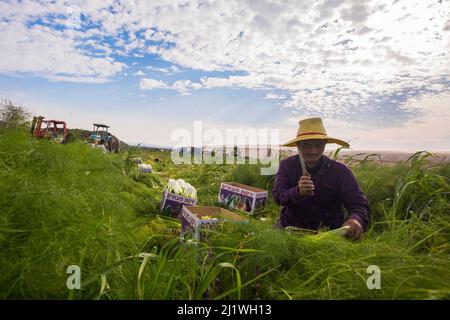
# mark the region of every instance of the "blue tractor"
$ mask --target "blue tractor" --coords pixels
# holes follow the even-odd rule
[[[104,124],[93,123],[93,129],[92,133],[89,138],[89,141],[95,145],[103,145],[107,151],[116,153],[119,152],[119,139],[115,136],[108,132],[109,126]]]

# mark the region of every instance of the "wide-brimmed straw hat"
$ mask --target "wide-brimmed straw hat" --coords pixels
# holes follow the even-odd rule
[[[297,137],[282,145],[288,147],[295,147],[298,141],[315,139],[318,140],[327,140],[327,143],[335,143],[349,149],[349,144],[342,140],[338,139],[328,136],[325,129],[321,118],[307,118],[309,119],[299,120],[299,128],[297,132]]]

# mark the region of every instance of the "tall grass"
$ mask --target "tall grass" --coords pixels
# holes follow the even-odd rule
[[[352,164],[355,175],[371,203],[373,220],[362,242],[352,242],[344,239],[334,231],[321,230],[318,234],[302,232],[287,232],[271,228],[271,223],[281,209],[270,200],[262,215],[272,218],[266,223],[249,216],[249,224],[222,223],[203,232],[203,242],[194,242],[187,233],[184,242],[180,242],[180,221],[157,215],[162,189],[169,178],[182,178],[198,187],[199,203],[212,205],[221,181],[228,180],[244,183],[271,191],[274,177],[260,176],[258,166],[172,165],[167,154],[158,153],[159,162],[154,163],[155,173],[136,176],[123,160],[133,156],[106,154],[79,143],[63,145],[32,139],[26,132],[10,130],[0,133],[0,295],[3,299],[25,298],[39,299],[351,299],[450,299],[449,241],[450,237],[449,183],[450,171],[448,166],[430,166],[427,161],[428,154],[418,154],[407,163],[386,167],[367,161]],[[66,286],[66,268],[73,264],[80,266],[82,273],[82,290],[68,290]],[[369,290],[366,285],[368,265],[377,265],[381,268],[382,290]],[[156,157],[151,152],[140,155],[147,163]]]
[[[1,297],[6,298],[26,297],[31,298],[60,298],[69,294],[65,285],[67,265],[78,264],[85,275],[95,272],[119,258],[139,251],[141,240],[134,234],[140,222],[135,217],[135,211],[141,208],[140,199],[146,188],[124,177],[114,164],[118,159],[105,156],[99,151],[82,144],[58,145],[50,142],[31,139],[26,132],[19,131],[0,134],[0,208],[1,212],[0,227],[0,262],[1,268],[0,277]]]

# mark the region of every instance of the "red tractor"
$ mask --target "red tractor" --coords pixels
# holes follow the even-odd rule
[[[38,117],[33,117],[31,128],[31,134],[38,138],[46,138],[54,141],[60,143],[66,143],[68,138],[69,134],[66,123],[67,122],[55,120],[44,120],[44,117],[40,116]]]

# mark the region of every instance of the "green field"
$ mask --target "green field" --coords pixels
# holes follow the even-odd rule
[[[197,188],[199,205],[215,205],[220,183],[224,181],[234,181],[271,190],[275,176],[260,176],[258,165],[173,165],[168,152],[131,149],[119,154],[105,154],[77,141],[63,145],[34,139],[23,129],[0,130],[0,298],[5,299],[357,299],[450,299],[450,293],[450,164],[431,165],[426,161],[430,154],[420,153],[407,162],[385,167],[367,160],[353,163],[352,168],[371,204],[372,220],[368,231],[361,242],[348,241],[332,231],[322,230],[317,234],[272,229],[272,225],[280,209],[271,199],[259,217],[249,217],[249,224],[222,223],[204,234],[204,241],[197,243],[187,234],[184,242],[180,241],[180,221],[158,214],[163,189],[170,178],[182,178]],[[68,290],[66,283],[69,274],[65,272],[69,265],[78,265],[81,270],[81,290]],[[369,274],[365,271],[369,265],[379,265],[381,272],[381,289],[368,290],[366,283]],[[154,172],[140,176],[130,160],[137,155],[153,166]]]

